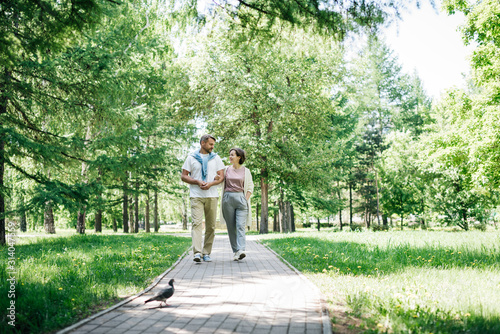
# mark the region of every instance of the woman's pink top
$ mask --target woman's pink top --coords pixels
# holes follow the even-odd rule
[[[225,189],[223,189],[227,192],[243,192],[244,190],[245,169],[246,168],[242,167],[238,169],[234,169],[233,166],[231,166],[227,168],[225,179]]]

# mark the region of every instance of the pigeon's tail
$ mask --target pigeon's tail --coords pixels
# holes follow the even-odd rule
[[[154,300],[155,299],[151,298],[147,300],[144,302],[147,303]]]

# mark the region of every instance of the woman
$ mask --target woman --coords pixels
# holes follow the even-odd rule
[[[226,222],[230,243],[234,254],[233,259],[234,261],[242,260],[246,256],[245,249],[246,244],[245,233],[246,225],[251,226],[251,214],[250,197],[254,189],[254,185],[251,174],[249,169],[242,166],[246,158],[243,150],[239,148],[232,148],[229,152],[229,158],[231,165],[226,168],[224,173],[224,177],[220,219],[222,223]]]

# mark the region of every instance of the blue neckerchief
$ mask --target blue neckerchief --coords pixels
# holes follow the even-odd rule
[[[206,156],[202,156],[199,151],[196,151],[191,154],[202,166],[202,181],[206,181],[207,177],[207,174],[208,162],[217,156],[217,153],[213,153],[211,152],[207,155]]]

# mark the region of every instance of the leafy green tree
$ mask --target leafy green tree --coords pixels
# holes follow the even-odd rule
[[[450,224],[455,224],[466,230],[469,230],[469,218],[483,219],[476,214],[480,208],[487,208],[492,204],[488,199],[493,195],[484,188],[478,187],[474,180],[476,169],[475,158],[472,151],[471,138],[474,138],[474,127],[475,119],[472,101],[467,94],[458,90],[448,92],[436,108],[435,118],[437,122],[432,126],[433,130],[422,136],[419,145],[419,151],[423,155],[422,166],[426,173],[432,176],[433,180],[430,186],[430,197],[434,199],[431,204],[436,212],[441,212],[447,216],[446,220]]]
[[[38,181],[46,181],[46,177],[38,173],[32,174],[22,166],[15,164],[12,158],[17,155],[25,155],[44,164],[58,164],[71,155],[69,148],[71,140],[46,130],[41,119],[40,111],[44,110],[45,115],[48,101],[56,101],[62,108],[48,108],[49,114],[62,116],[61,111],[72,104],[57,94],[46,90],[47,86],[58,86],[59,90],[73,90],[77,87],[70,85],[58,85],[56,64],[47,64],[47,59],[61,52],[84,31],[99,22],[102,11],[110,5],[111,1],[102,1],[39,1],[35,2],[13,1],[1,5],[0,12],[1,28],[0,35],[0,156],[0,244],[5,244],[5,199],[7,192],[4,178],[6,165],[17,170],[21,173]],[[45,71],[49,65],[53,71]]]
[[[433,180],[428,180],[422,172],[419,154],[415,149],[417,145],[416,140],[412,138],[412,134],[410,130],[405,132],[394,132],[388,135],[387,139],[390,144],[388,149],[384,152],[379,163],[378,168],[380,172],[382,193],[381,199],[381,203],[387,215],[395,214],[403,219],[411,214],[418,215],[423,223],[427,207],[426,196],[427,182]]]
[[[207,123],[209,131],[221,139],[218,145],[220,151],[224,152],[233,146],[240,146],[248,152],[248,167],[253,170],[255,179],[260,180],[261,194],[261,214],[260,233],[268,233],[268,183],[279,181],[284,185],[299,179],[308,181],[309,173],[318,167],[315,158],[321,155],[316,146],[320,138],[324,139],[328,130],[329,118],[335,111],[335,105],[324,91],[333,88],[341,70],[341,61],[338,47],[333,41],[305,33],[290,31],[290,37],[281,36],[266,48],[251,46],[241,47],[233,42],[238,36],[237,32],[232,34],[225,29],[212,29],[203,46],[191,63],[194,70],[192,76],[192,86],[197,95],[197,109],[202,111],[199,116],[204,118]]]
[[[383,153],[389,146],[386,138],[391,131],[409,129],[415,137],[421,133],[425,125],[430,122],[430,99],[425,95],[421,82],[416,74],[412,76],[403,73],[397,58],[386,44],[375,36],[369,35],[365,46],[362,47],[357,58],[353,60],[352,84],[355,88],[350,96],[352,107],[356,109],[359,116],[358,137],[356,148],[358,155],[356,170],[353,174],[357,180],[356,184],[357,190],[362,197],[360,210],[364,213],[366,224],[370,225],[372,215],[376,215],[378,224],[380,224],[380,214],[386,223],[386,216],[380,204],[380,181],[377,166]]]

